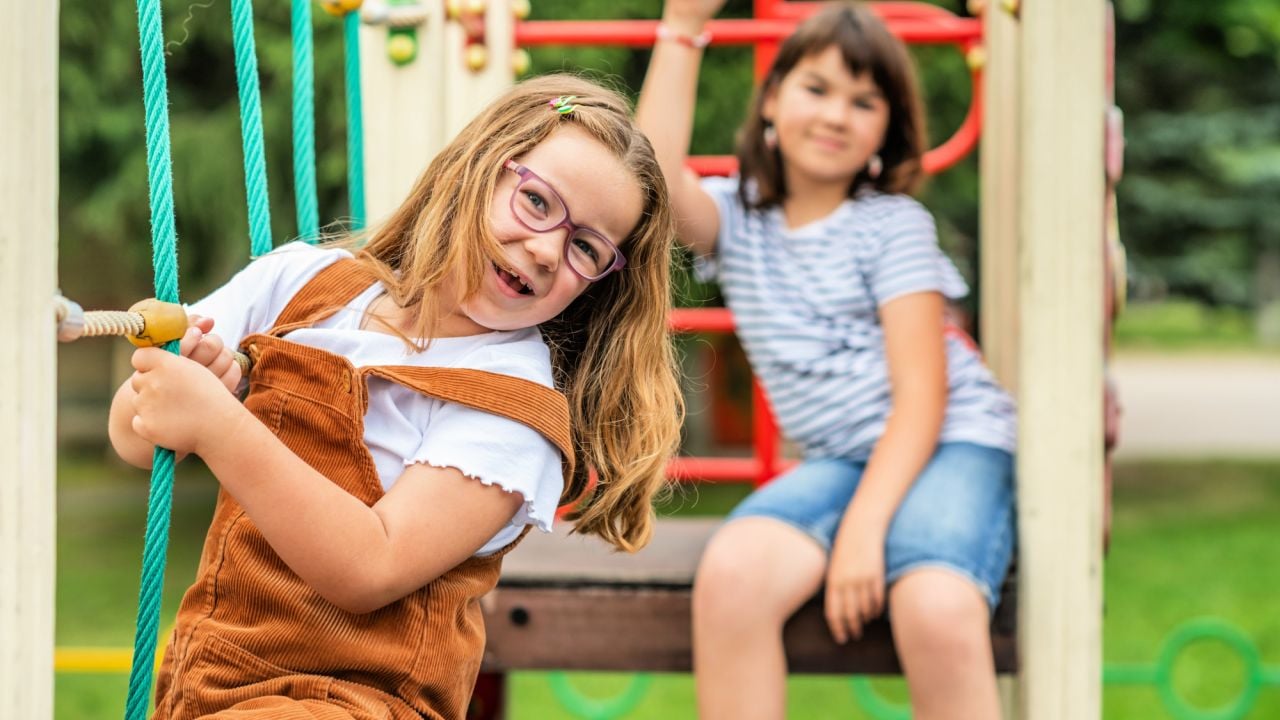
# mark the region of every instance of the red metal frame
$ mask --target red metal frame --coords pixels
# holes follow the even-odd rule
[[[790,465],[781,455],[778,427],[762,386],[753,378],[753,457],[678,457],[671,462],[667,471],[672,479],[763,484]],[[819,2],[772,0],[754,0],[754,19],[713,20],[707,25],[714,45],[754,45],[756,78],[764,77],[780,42],[792,32],[797,24],[822,6]],[[965,53],[982,43],[982,24],[979,19],[959,17],[940,7],[922,2],[870,2],[870,7],[884,20],[891,32],[910,44],[953,44]],[[657,20],[611,20],[603,21],[520,21],[513,30],[517,46],[578,45],[649,47],[656,41]],[[969,110],[960,127],[946,142],[924,154],[923,163],[926,172],[937,173],[955,164],[975,148],[980,134],[983,85],[980,69],[971,72],[972,90]],[[676,309],[669,319],[674,332],[734,332],[734,323],[730,311],[724,308]],[[688,165],[701,175],[730,175],[737,169],[737,159],[731,156],[690,157]]]
[[[774,57],[779,42],[790,34],[797,24],[822,6],[815,2],[784,2],[780,0],[755,0],[755,19],[713,20],[707,25],[714,45],[755,45],[755,70],[757,78],[763,77]],[[524,21],[517,23],[514,32],[516,44],[520,46],[558,45],[580,45],[650,47],[656,40],[657,20],[606,20],[602,21]],[[877,2],[869,5],[903,41],[912,44],[953,44],[965,53],[982,42],[982,24],[979,19],[959,17],[941,7],[915,2]],[[948,140],[925,154],[923,164],[925,172],[935,174],[956,164],[975,148],[980,134],[983,85],[981,70],[971,72],[971,101],[964,122]],[[737,160],[731,156],[691,158],[690,164],[699,174],[725,176],[737,171]]]

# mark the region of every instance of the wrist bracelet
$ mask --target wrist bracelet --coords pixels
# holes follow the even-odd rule
[[[665,40],[674,41],[684,46],[696,49],[704,49],[711,41],[712,37],[710,32],[706,30],[695,36],[675,30],[665,24],[661,23],[657,26],[656,33],[657,40]]]

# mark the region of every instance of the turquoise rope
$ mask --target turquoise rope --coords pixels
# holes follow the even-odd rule
[[[315,242],[319,235],[315,149],[313,40],[311,0],[292,0],[293,95],[292,101],[293,163],[296,212],[299,236],[309,242]]]
[[[261,103],[254,36],[252,0],[232,0],[231,6],[236,70],[239,95],[242,142],[244,150],[245,182],[252,258],[268,254],[273,247],[270,222],[270,210],[264,150]]]
[[[362,229],[365,225],[364,165],[362,110],[362,101],[359,48],[359,12],[351,12],[344,16],[345,60],[345,76],[347,95],[348,137],[348,189],[353,229]]]
[[[158,300],[176,303],[179,299],[168,107],[160,0],[137,0],[142,74],[143,78],[149,194],[155,291]],[[137,621],[125,716],[127,720],[145,720],[149,702],[167,549],[173,484],[174,455],[172,451],[157,447],[154,454],[148,505]],[[178,342],[169,342],[164,349],[177,353]]]

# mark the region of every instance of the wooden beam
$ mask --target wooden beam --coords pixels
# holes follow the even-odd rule
[[[564,527],[552,535],[532,534],[505,561],[499,587],[482,600],[487,634],[485,670],[491,672],[529,669],[682,672],[691,670],[691,589],[696,566],[707,542],[720,523],[719,519],[663,519],[649,547],[634,555],[618,554],[598,539],[568,534]],[[880,620],[869,625],[862,640],[842,646],[833,643],[819,599],[815,597],[788,622],[783,633],[789,668],[792,673],[849,674],[897,674],[901,673],[887,622]],[[1017,672],[1014,587],[1009,583],[991,627],[998,672]]]
[[[1104,176],[1103,159],[1105,14],[1103,0],[1027,0],[1021,4],[1021,204],[1019,222],[1021,245],[1019,368],[1020,447],[1017,459],[1020,541],[1020,643],[1022,654],[1020,686],[1022,717],[1040,720],[1091,720],[1101,717],[1102,507],[1103,269],[1100,238],[1104,227]]]
[[[53,654],[54,632],[56,352],[53,300],[56,289],[57,218],[57,106],[58,5],[56,1],[11,3],[0,26],[0,97],[5,98],[0,115],[0,285],[0,310],[7,326],[6,340],[0,343],[0,454],[5,471],[0,481],[0,646],[0,716],[16,718],[50,718],[53,712]]]
[[[983,124],[980,151],[980,315],[981,341],[984,357],[1002,386],[1016,394],[1018,373],[1019,261],[1018,209],[1020,198],[1020,47],[1018,21],[993,0],[984,14],[985,55]]]
[[[447,126],[444,108],[448,105],[444,85],[446,19],[444,2],[422,4],[430,17],[416,29],[417,57],[406,65],[396,65],[388,56],[388,27],[364,25],[360,31],[365,163],[365,187],[368,224],[372,227],[385,218],[401,203],[444,141]]]

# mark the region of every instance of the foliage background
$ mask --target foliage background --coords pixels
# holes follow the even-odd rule
[[[1280,299],[1280,129],[1280,4],[1271,0],[1117,0],[1117,100],[1127,117],[1127,169],[1119,194],[1123,238],[1130,252],[1132,289],[1139,299],[1175,296],[1210,305],[1250,309]],[[131,3],[62,0],[60,94],[62,273],[64,290],[90,304],[120,304],[145,290],[149,278],[143,125],[134,9]],[[199,295],[246,261],[247,232],[228,0],[166,2],[177,211],[185,295]],[[295,233],[291,177],[289,3],[257,2],[255,6],[274,232],[278,243]],[[345,215],[345,131],[340,23],[315,9],[318,174],[322,219]],[[737,47],[710,51],[702,76],[693,150],[702,153],[727,153],[751,91],[749,51]],[[972,157],[928,185],[924,199],[938,217],[944,242],[967,270],[972,269],[977,223],[976,161]],[[916,48],[935,143],[957,128],[968,100],[968,83],[959,53],[947,48]],[[648,52],[609,48],[534,50],[534,73],[561,69],[592,74],[633,90],[640,87]],[[534,3],[534,18],[654,18],[661,12],[659,0],[560,0]],[[731,0],[723,16],[748,17],[750,0]],[[967,14],[962,0],[934,0],[959,15]]]

